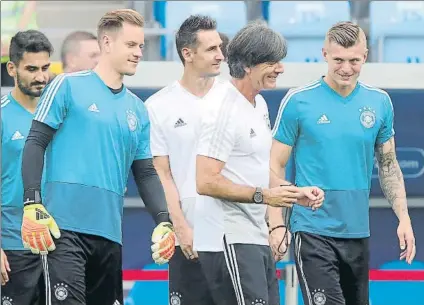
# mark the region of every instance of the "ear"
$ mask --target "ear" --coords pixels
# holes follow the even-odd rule
[[[327,50],[324,48],[322,48],[322,54],[325,61],[328,62],[327,56],[328,54]]]
[[[249,67],[245,67],[244,69],[247,75],[248,73],[248,75],[251,74],[252,69]]]
[[[364,59],[363,63],[365,63],[367,59],[368,55],[368,50],[367,48],[364,55]]]
[[[7,64],[7,71],[10,76],[14,78],[16,77],[17,73],[17,68],[15,64],[16,63],[14,63],[10,61],[8,61]]]
[[[191,63],[193,61],[192,56],[193,53],[191,49],[184,47],[186,48],[182,48],[181,51],[182,57],[183,57],[185,62],[187,63]]]
[[[103,34],[103,35],[100,41],[101,41],[100,45],[101,49],[103,49],[106,53],[110,53],[111,51],[112,39],[109,35],[105,34]]]

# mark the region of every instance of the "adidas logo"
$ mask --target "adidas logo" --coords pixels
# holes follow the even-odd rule
[[[250,132],[250,136],[251,138],[256,136],[256,135],[255,131],[251,128]]]
[[[323,115],[318,119],[317,124],[329,124],[331,122],[327,117],[325,114]]]
[[[39,209],[36,209],[36,220],[48,219],[50,216],[46,213]]]
[[[174,125],[174,128],[181,127],[187,125],[180,117]]]
[[[121,305],[121,304],[118,300],[114,300],[116,301],[112,304],[115,305]]]
[[[15,131],[15,132],[12,136],[11,140],[17,140],[24,139],[24,137],[19,131]]]
[[[96,104],[94,103],[88,107],[88,110],[92,112],[99,112],[99,109],[98,109]]]

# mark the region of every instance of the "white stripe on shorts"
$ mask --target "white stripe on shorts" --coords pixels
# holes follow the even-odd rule
[[[45,285],[46,303],[46,305],[51,305],[51,293],[50,280],[49,271],[48,267],[47,254],[43,254],[39,255],[41,256],[43,270]]]
[[[245,305],[245,302],[239,274],[238,269],[235,253],[233,245],[228,245],[224,237],[224,255],[228,271],[232,281],[234,290],[236,295],[238,305]]]

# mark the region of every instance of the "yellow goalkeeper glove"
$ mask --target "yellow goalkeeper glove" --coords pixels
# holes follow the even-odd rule
[[[152,236],[152,240],[153,244],[151,247],[153,260],[158,264],[164,264],[168,262],[174,254],[175,250],[175,235],[173,227],[171,223],[167,222],[161,222],[153,231]]]
[[[21,235],[24,247],[31,250],[35,254],[46,254],[50,251],[54,251],[56,247],[51,235],[53,235],[56,239],[60,237],[60,231],[55,221],[42,204],[37,203],[24,206],[23,220],[21,230]]]

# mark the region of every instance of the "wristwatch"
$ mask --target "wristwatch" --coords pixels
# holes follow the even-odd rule
[[[263,193],[262,188],[258,187],[255,190],[255,192],[253,196],[253,202],[256,204],[261,204],[265,203],[263,201]]]

